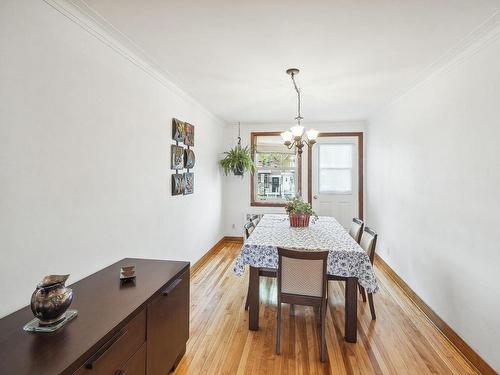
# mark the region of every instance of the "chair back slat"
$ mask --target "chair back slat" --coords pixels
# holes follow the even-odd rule
[[[362,234],[360,242],[360,246],[366,251],[369,257],[372,264],[373,264],[376,250],[376,245],[378,236],[376,232],[370,228],[366,226]]]
[[[254,227],[256,227],[260,220],[260,215],[253,215],[250,219],[250,220],[254,225]]]
[[[254,229],[254,225],[252,221],[249,221],[244,225],[245,235],[247,239],[253,231]]]
[[[351,236],[356,242],[360,243],[360,242],[364,227],[364,222],[361,220],[357,218],[353,218],[349,232]]]

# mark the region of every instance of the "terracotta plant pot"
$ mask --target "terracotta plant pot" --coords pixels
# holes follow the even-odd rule
[[[309,227],[310,215],[306,214],[289,214],[290,226],[293,227]]]

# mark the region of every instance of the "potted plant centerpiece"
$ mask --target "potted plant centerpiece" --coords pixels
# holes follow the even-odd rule
[[[288,203],[285,207],[286,212],[289,214],[289,218],[291,227],[305,227],[309,226],[310,217],[312,216],[316,219],[318,218],[317,214],[313,210],[311,204],[304,202],[302,198],[296,197]]]

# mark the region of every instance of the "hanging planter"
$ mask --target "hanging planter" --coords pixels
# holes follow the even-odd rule
[[[239,144],[235,146],[235,147],[224,153],[226,155],[224,159],[219,162],[224,171],[226,175],[231,172],[233,172],[235,176],[243,176],[247,172],[254,173],[256,169],[255,165],[252,159],[248,146],[243,147]]]
[[[243,176],[247,172],[253,174],[256,169],[255,165],[252,159],[251,153],[248,147],[249,146],[241,147],[241,141],[239,125],[238,123],[238,142],[236,146],[223,154],[227,155],[219,162],[224,171],[226,175],[231,172],[236,176]]]
[[[245,168],[243,164],[241,163],[234,168],[233,172],[235,176],[243,176],[244,174]]]

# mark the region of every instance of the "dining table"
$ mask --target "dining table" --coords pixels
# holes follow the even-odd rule
[[[234,264],[234,273],[238,276],[242,276],[249,265],[249,330],[259,330],[259,270],[264,269],[278,269],[278,247],[307,251],[328,251],[327,274],[345,281],[345,341],[350,342],[357,342],[357,301],[358,285],[362,286],[369,294],[378,292],[378,286],[371,262],[366,252],[350,235],[347,231],[334,217],[322,216],[311,219],[308,227],[291,227],[288,215],[280,214],[264,214],[253,231],[243,244]]]

